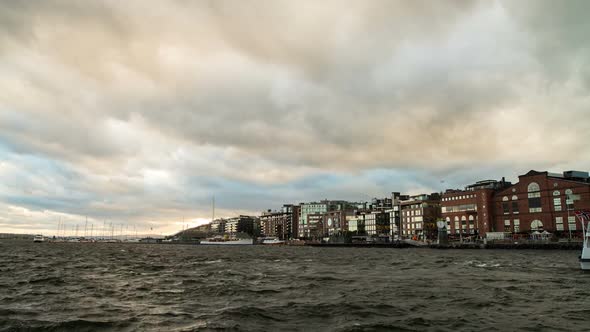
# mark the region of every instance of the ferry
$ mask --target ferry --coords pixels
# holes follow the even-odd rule
[[[582,251],[581,255],[579,259],[580,261],[580,265],[582,270],[590,270],[590,228],[589,230],[590,223],[585,223],[586,220],[590,220],[590,213],[586,211],[576,212],[576,216],[580,219],[582,225],[583,243]]]
[[[45,240],[44,236],[42,235],[35,235],[33,239],[33,242],[39,243],[40,242],[44,242]]]

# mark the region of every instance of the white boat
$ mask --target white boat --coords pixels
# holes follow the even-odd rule
[[[207,239],[200,242],[201,245],[253,245],[253,239],[234,239],[214,238],[209,238],[211,239]]]
[[[580,212],[575,214],[580,220],[582,225],[583,243],[582,251],[581,255],[579,259],[580,261],[580,265],[582,270],[590,270],[590,228],[589,230],[590,223],[585,223],[584,221],[590,218],[590,213],[586,212]]]
[[[33,239],[33,242],[44,242],[45,240],[44,236],[42,235],[35,235]]]
[[[261,243],[264,245],[282,245],[286,242],[275,237],[266,237],[268,238],[264,238]]]

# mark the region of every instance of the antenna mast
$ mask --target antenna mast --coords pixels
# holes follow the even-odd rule
[[[212,223],[215,219],[215,196],[213,196],[212,199]]]

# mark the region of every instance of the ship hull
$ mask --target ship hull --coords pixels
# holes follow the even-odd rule
[[[201,241],[200,244],[203,245],[222,245],[226,246],[227,245],[231,246],[240,245],[253,245],[253,240],[251,239],[243,239],[241,240],[218,241]]]

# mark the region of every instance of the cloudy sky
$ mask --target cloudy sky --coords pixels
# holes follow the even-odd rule
[[[211,196],[215,196],[217,217],[253,213],[291,203],[329,198],[360,201],[398,191],[413,194],[463,186],[481,179],[506,177],[510,181],[531,169],[555,171],[590,168],[590,37],[590,1],[397,1],[393,0],[257,1],[24,1],[0,0],[0,232],[55,233],[60,219],[70,228],[87,220],[97,228],[109,223],[169,234],[188,224],[195,225],[211,218]]]

